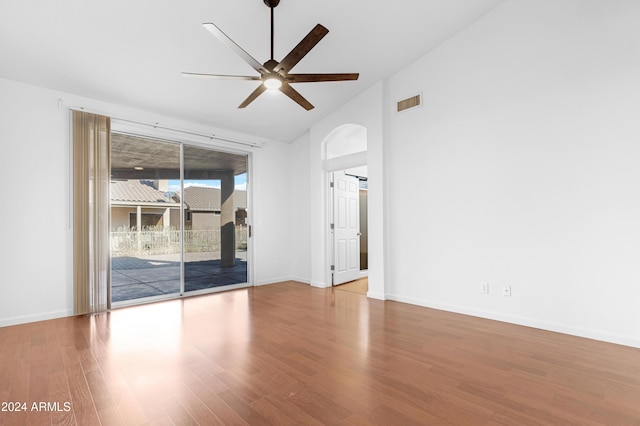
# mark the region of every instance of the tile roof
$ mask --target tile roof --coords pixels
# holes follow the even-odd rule
[[[221,207],[220,208],[221,197],[219,188],[205,187],[191,186],[184,189],[185,194],[184,199],[187,208],[193,211],[220,211]],[[238,208],[246,208],[247,203],[246,196],[246,191],[242,190],[236,190],[234,193],[234,210]]]
[[[137,180],[127,180],[123,181],[111,181],[111,201],[134,202],[170,203],[175,205],[176,201],[171,198],[166,196],[163,192],[154,188],[149,185]]]
[[[184,200],[186,207],[192,210],[205,211],[220,211],[220,189],[216,188],[200,187],[191,186],[184,189]]]
[[[133,203],[147,202],[156,203],[165,203],[176,205],[180,203],[180,193],[178,192],[171,198],[161,191],[154,188],[143,181],[135,180],[129,180],[119,181],[111,181],[111,200],[115,201]],[[196,211],[220,211],[220,188],[192,186],[185,188],[185,204],[187,208]],[[238,208],[246,208],[247,204],[246,190],[236,190],[234,193],[234,211]]]

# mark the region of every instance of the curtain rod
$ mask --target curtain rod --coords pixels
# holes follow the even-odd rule
[[[259,148],[262,148],[262,145],[254,142],[247,142],[230,139],[217,136],[214,134],[207,134],[195,132],[163,126],[157,123],[152,124],[150,123],[137,121],[105,114],[82,107],[70,107],[67,109],[76,111],[87,112],[107,116],[112,119],[133,124],[151,127],[158,129],[164,130],[206,138],[211,140],[215,140]],[[59,106],[61,106],[63,100],[62,97],[59,101]]]

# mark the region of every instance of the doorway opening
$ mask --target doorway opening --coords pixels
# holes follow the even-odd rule
[[[112,306],[120,306],[246,286],[249,282],[247,250],[249,242],[247,192],[248,155],[225,152],[174,142],[112,132],[111,145],[111,215],[110,219],[111,239],[111,279],[110,286]]]
[[[366,160],[367,139],[365,127],[352,124],[339,127],[328,137],[325,145],[326,153],[325,169],[328,177],[330,190],[328,200],[329,235],[328,239],[331,285],[336,286],[361,280],[355,287],[361,289],[365,286],[365,294],[368,287],[365,282],[368,275],[368,178]]]
[[[368,197],[368,183],[366,173],[366,165],[356,168],[331,172],[331,198],[332,214],[330,220],[330,228],[332,235],[332,285],[339,285],[357,280],[361,280],[359,288],[362,288],[362,283],[366,281],[368,270],[368,225],[367,221]]]

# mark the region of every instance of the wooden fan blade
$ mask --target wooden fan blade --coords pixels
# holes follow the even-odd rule
[[[257,71],[262,74],[268,73],[267,69],[237,44],[221,30],[216,26],[212,23],[203,23],[204,28],[213,34],[218,39],[229,47],[253,68]]]
[[[227,75],[210,74],[204,73],[198,73],[182,72],[181,75],[188,77],[194,77],[209,78],[216,79],[239,80],[261,80],[260,76],[249,76]]]
[[[329,31],[328,29],[318,23],[301,42],[275,67],[273,71],[278,72],[283,71],[287,73],[314,47]]]
[[[306,110],[310,110],[315,107],[308,101],[298,92],[285,82],[284,82],[279,90],[301,106]]]
[[[237,107],[240,108],[244,108],[247,106],[266,90],[266,88],[264,84],[260,84],[242,103]]]
[[[359,74],[357,73],[336,73],[332,74],[288,74],[285,80],[291,83],[316,82],[346,81],[358,80]]]

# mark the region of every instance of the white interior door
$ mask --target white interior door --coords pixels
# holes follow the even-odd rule
[[[357,279],[360,275],[360,232],[359,199],[359,183],[356,177],[346,175],[342,172],[333,172],[333,224],[334,244],[333,263],[334,267],[333,274],[333,284],[336,285]]]

